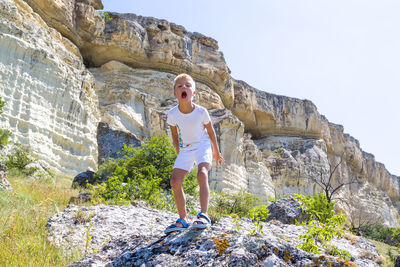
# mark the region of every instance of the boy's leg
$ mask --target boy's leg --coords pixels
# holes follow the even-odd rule
[[[199,186],[200,192],[200,202],[201,212],[206,214],[208,213],[209,195],[208,172],[211,168],[211,164],[206,162],[203,162],[198,165],[198,168],[197,179]]]
[[[174,197],[176,205],[180,219],[185,220],[183,221],[188,222],[188,220],[186,208],[186,201],[182,185],[185,176],[188,172],[188,171],[181,169],[178,168],[174,168],[170,182],[174,195]],[[177,225],[180,227],[182,227],[181,223],[178,222]]]

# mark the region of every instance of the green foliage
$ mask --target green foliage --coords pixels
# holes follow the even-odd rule
[[[344,225],[345,217],[342,215],[334,215],[325,222],[327,223],[323,223],[316,220],[312,220],[305,222],[299,225],[305,226],[309,229],[306,232],[299,235],[299,239],[303,241],[298,247],[303,250],[308,252],[315,253],[320,253],[320,246],[324,247],[335,237],[341,237],[343,233],[340,227]]]
[[[379,225],[371,226],[365,226],[361,227],[360,231],[364,236],[377,241],[383,242],[387,242],[387,237],[394,236],[396,236],[395,232],[397,231],[393,228],[390,228],[381,224],[377,224]]]
[[[5,164],[9,169],[15,168],[20,170],[28,176],[34,173],[34,172],[38,169],[33,167],[29,168],[26,168],[27,165],[35,161],[35,159],[30,150],[30,148],[19,143],[15,143],[14,145],[14,149],[11,154],[8,154],[6,159]]]
[[[187,194],[193,196],[197,196],[198,194],[197,172],[197,168],[195,168],[191,170],[191,171],[185,178],[183,185],[183,189],[186,195]]]
[[[78,191],[71,189],[70,185],[72,177],[68,177],[56,175],[57,183],[51,183],[41,180],[29,180],[19,169],[11,169],[8,173],[8,179],[14,190],[13,192],[4,191],[0,190],[0,266],[66,266],[83,257],[78,250],[68,251],[53,246],[48,239],[48,230],[46,226],[48,219],[56,213],[61,211],[67,207],[70,197],[78,194]]]
[[[368,238],[394,246],[396,246],[400,249],[400,228],[398,228],[388,227],[381,224],[376,224],[378,225],[360,227],[360,231],[362,235]]]
[[[8,143],[9,138],[12,134],[10,130],[6,129],[0,129],[0,148],[6,146]],[[0,114],[2,114],[4,105],[5,105],[5,100],[4,102],[0,96]]]
[[[6,146],[9,142],[9,138],[12,134],[10,130],[6,129],[0,129],[0,147],[2,147]]]
[[[113,19],[109,13],[104,11],[98,11],[101,17],[106,21],[111,21]]]
[[[176,206],[169,203],[174,203],[170,190],[170,180],[176,155],[175,149],[166,136],[160,137],[153,136],[145,141],[140,147],[136,147],[124,145],[124,148],[122,152],[123,158],[119,159],[110,159],[99,167],[99,171],[94,176],[96,181],[102,182],[95,187],[91,186],[94,191],[93,203],[122,204],[128,204],[135,200],[144,200],[154,207],[174,211]],[[197,194],[197,170],[193,169],[185,178],[183,186],[185,193],[193,196]],[[187,204],[189,209],[194,208],[194,204],[189,196]]]
[[[149,173],[159,178],[161,178],[160,185],[163,189],[170,189],[170,180],[173,168],[173,164],[177,155],[175,149],[166,136],[158,137],[153,136],[149,139],[147,139],[142,143],[140,147],[135,147],[132,145],[125,145],[121,153],[123,158],[116,160],[110,160],[105,164],[99,168],[96,176],[101,180],[107,176],[111,176],[117,173],[124,183],[128,182],[128,178],[135,178],[136,174],[140,173],[145,175]],[[117,166],[121,167],[125,170],[122,176],[120,170],[116,171]]]
[[[266,205],[262,204],[258,206],[251,209],[249,213],[250,217],[253,221],[266,221],[266,220],[270,214],[270,213]]]
[[[338,256],[343,259],[351,260],[352,256],[345,250],[341,250],[336,247],[336,246],[333,245],[329,247],[329,249],[328,254],[332,256]]]
[[[265,205],[261,204],[261,205],[254,208],[250,210],[249,214],[251,219],[252,219],[256,226],[256,228],[254,229],[249,229],[250,236],[251,235],[255,235],[259,234],[262,235],[263,233],[263,224],[262,222],[266,220],[270,214],[269,211]]]
[[[300,202],[301,206],[300,207],[310,216],[310,220],[318,220],[319,222],[326,223],[334,214],[334,202],[329,202],[324,194],[322,193],[312,196],[308,195],[294,194],[296,199]]]
[[[3,110],[3,108],[6,102],[2,100],[2,98],[0,95],[0,114],[2,114]]]
[[[260,199],[253,195],[246,193],[243,187],[238,193],[228,194],[221,192],[213,192],[212,197],[212,206],[210,206],[209,212],[219,216],[236,214],[240,217],[249,217],[250,211],[256,206],[260,205],[261,203]]]
[[[390,248],[387,249],[387,254],[392,262],[394,262],[398,254],[393,254],[392,249]]]
[[[240,225],[241,220],[240,219],[238,215],[237,214],[233,214],[230,216],[234,219],[233,223],[234,225],[233,229],[237,230],[238,231],[239,231],[243,228]]]
[[[303,242],[297,247],[305,251],[313,253],[320,253],[321,251],[320,247],[326,247],[334,237],[341,237],[343,233],[341,229],[346,221],[346,218],[344,214],[334,214],[334,202],[329,202],[323,193],[312,196],[295,194],[295,198],[301,203],[301,207],[309,216],[309,220],[298,225],[307,226],[307,231],[299,235],[299,239]],[[338,253],[345,256],[347,252],[336,249],[333,253]]]

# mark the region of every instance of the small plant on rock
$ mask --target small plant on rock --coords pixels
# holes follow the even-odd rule
[[[112,17],[108,12],[104,11],[98,11],[101,17],[106,21],[111,21],[113,18]]]
[[[298,225],[306,226],[308,230],[306,232],[299,235],[299,239],[302,241],[298,247],[305,251],[313,253],[321,253],[320,247],[324,247],[326,248],[330,241],[335,237],[341,237],[343,233],[341,229],[344,225],[346,218],[344,214],[334,214],[334,203],[327,200],[325,195],[321,193],[313,196],[295,195],[295,198],[301,202],[301,207],[309,216],[309,220]],[[349,253],[336,248],[333,252],[345,256]]]
[[[263,224],[262,222],[266,220],[270,214],[269,211],[265,205],[260,205],[260,206],[253,208],[250,212],[250,217],[253,221],[255,223],[256,227],[255,229],[249,229],[250,236],[251,235],[255,235],[260,234],[261,236],[264,232],[263,231]]]
[[[232,229],[239,231],[238,232],[243,228],[240,225],[241,220],[237,214],[233,214],[231,215],[234,220],[233,221],[234,227]]]

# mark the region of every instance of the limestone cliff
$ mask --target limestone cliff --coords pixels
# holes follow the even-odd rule
[[[318,178],[343,159],[334,175],[334,183],[345,177],[356,177],[357,183],[343,189],[339,195],[349,201],[349,194],[364,207],[374,207],[370,211],[381,216],[384,222],[390,225],[396,224],[400,205],[399,177],[390,174],[381,163],[375,161],[373,155],[363,152],[358,141],[345,133],[342,126],[331,123],[320,114],[313,102],[263,92],[231,77],[226,62],[218,50],[217,41],[197,33],[187,32],[184,27],[162,20],[130,14],[109,13],[113,20],[104,20],[96,10],[103,8],[100,0],[0,0],[0,11],[0,94],[7,102],[0,121],[0,126],[12,129],[15,140],[30,145],[36,154],[50,163],[55,169],[73,174],[90,169],[96,169],[99,159],[116,156],[123,143],[138,144],[151,133],[167,135],[166,111],[176,103],[172,93],[173,78],[177,73],[187,72],[195,78],[199,95],[196,101],[209,109],[215,127],[218,132],[218,141],[226,161],[225,168],[212,168],[210,183],[213,188],[228,191],[243,188],[265,199],[275,194],[286,194],[295,192],[312,193],[320,190],[316,184],[310,183],[310,178]],[[355,206],[343,207],[349,214]]]
[[[34,152],[41,158],[46,159],[53,168],[70,173],[75,173],[88,168],[95,169],[97,164],[97,148],[96,133],[99,116],[97,95],[93,89],[94,80],[92,74],[86,69],[79,51],[75,45],[53,28],[48,26],[39,15],[32,10],[28,4],[23,1],[1,0],[0,6],[0,95],[7,102],[1,120],[1,127],[8,128],[13,132],[13,138],[24,144],[29,144]]]

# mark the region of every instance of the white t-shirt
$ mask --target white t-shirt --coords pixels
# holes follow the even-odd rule
[[[205,141],[209,141],[209,137],[205,128],[204,125],[208,124],[211,120],[207,110],[203,107],[199,106],[195,104],[195,108],[191,113],[185,114],[179,111],[178,105],[168,111],[167,123],[172,126],[176,126],[178,131],[179,139],[179,147],[183,148],[193,144],[201,143]]]

